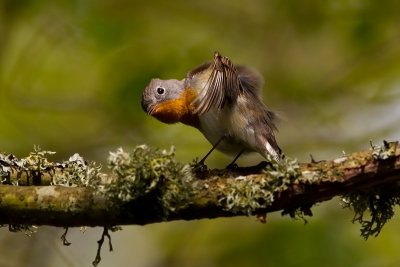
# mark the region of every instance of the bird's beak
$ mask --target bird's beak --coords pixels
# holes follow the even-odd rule
[[[152,116],[155,112],[157,108],[157,106],[155,105],[150,106],[148,107],[147,114]]]
[[[147,99],[146,95],[143,94],[141,103],[142,107],[143,110],[149,115],[153,115],[153,114],[156,109],[157,105],[153,103],[150,102],[153,102],[148,100],[150,99]]]

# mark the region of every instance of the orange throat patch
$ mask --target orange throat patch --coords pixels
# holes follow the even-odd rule
[[[180,122],[198,128],[199,124],[199,120],[197,115],[193,113],[195,107],[192,103],[195,98],[196,98],[197,94],[196,90],[186,87],[184,91],[179,98],[165,101],[158,105],[152,113],[151,115],[162,122],[169,124]]]

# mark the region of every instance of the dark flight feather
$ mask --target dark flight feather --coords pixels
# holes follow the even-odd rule
[[[237,70],[233,63],[226,57],[221,56],[218,52],[216,52],[212,66],[212,71],[210,76],[206,83],[205,87],[203,88],[199,98],[194,101],[197,101],[197,106],[194,112],[200,115],[208,111],[213,107],[218,109],[222,109],[226,102],[233,103],[237,98],[242,89],[241,81],[239,78]],[[198,71],[205,67],[206,65],[202,64],[194,70]]]
[[[186,77],[190,79],[208,69],[211,68],[211,74],[205,86],[195,101],[197,106],[194,112],[200,115],[208,111],[214,106],[218,109],[222,109],[226,103],[234,103],[240,93],[249,94],[261,99],[261,91],[264,80],[261,74],[253,68],[242,65],[234,65],[229,58],[221,56],[217,51],[215,54],[214,61],[205,62],[188,73]],[[268,116],[273,116],[272,112]]]
[[[250,92],[255,95],[261,98],[262,87],[264,83],[264,80],[261,74],[256,70],[250,67],[243,65],[237,65],[236,67],[238,74],[238,76],[242,84],[244,91]]]

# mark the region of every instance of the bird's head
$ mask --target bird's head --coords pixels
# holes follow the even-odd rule
[[[142,95],[142,100],[141,102],[143,110],[148,114],[152,116],[165,123],[174,123],[179,122],[181,118],[185,113],[187,108],[186,97],[186,92],[184,84],[184,80],[179,81],[175,79],[165,80],[161,80],[157,78],[151,80],[150,84],[147,86]]]

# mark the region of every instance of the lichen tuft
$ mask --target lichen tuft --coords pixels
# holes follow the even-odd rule
[[[279,191],[287,189],[287,186],[301,176],[300,167],[296,159],[287,158],[283,159],[279,162],[274,161],[272,158],[269,158],[269,163],[263,171],[263,173],[268,174],[268,179],[264,178],[257,180],[250,178],[242,177],[233,181],[229,182],[230,186],[229,192],[222,192],[219,202],[224,205],[224,209],[236,213],[251,215],[255,213],[258,210],[266,208],[273,203],[275,193]]]
[[[398,142],[390,142],[384,141],[382,146],[374,145],[373,145],[371,141],[371,148],[373,151],[372,156],[376,159],[385,160],[395,155]]]
[[[73,187],[91,187],[97,189],[100,187],[101,181],[100,172],[102,167],[94,162],[87,162],[77,153],[70,157],[68,161],[64,161],[63,163],[57,163],[55,166],[63,170],[53,174],[51,185],[59,185]]]
[[[108,166],[115,178],[104,185],[102,192],[107,198],[113,199],[116,203],[132,201],[149,193],[149,192],[157,190],[158,200],[161,207],[164,212],[165,216],[171,211],[188,206],[187,199],[191,192],[190,182],[193,178],[190,166],[177,162],[174,157],[175,154],[173,146],[169,151],[165,150],[153,149],[145,145],[139,145],[130,152],[126,152],[121,148],[115,152],[111,152],[108,161]]]
[[[269,160],[270,164],[266,166],[262,173],[266,173],[272,179],[269,183],[270,189],[274,191],[278,190],[283,190],[287,189],[287,185],[291,184],[293,181],[301,176],[300,167],[297,159],[293,159],[285,156],[285,158],[278,162],[271,159]]]
[[[231,190],[226,196],[220,199],[220,202],[223,202],[225,206],[225,210],[227,210],[237,214],[238,213],[246,214],[249,216],[253,214],[255,210],[267,207],[274,199],[273,192],[267,189],[267,183],[265,179],[263,179],[260,181],[256,181],[250,178],[245,178],[245,176],[242,180],[238,180],[229,182]]]

